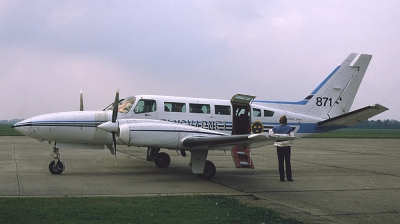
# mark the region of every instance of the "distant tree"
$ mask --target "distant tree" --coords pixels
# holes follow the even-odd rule
[[[351,128],[364,129],[368,129],[370,127],[370,123],[369,120],[365,120],[361,122],[351,127]]]
[[[400,122],[396,120],[392,119],[391,120],[387,119],[385,120],[365,120],[351,127],[351,128],[364,129],[400,129]]]

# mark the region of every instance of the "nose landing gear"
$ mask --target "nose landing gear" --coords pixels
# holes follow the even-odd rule
[[[59,150],[55,145],[53,149],[53,154],[51,155],[54,159],[49,165],[49,171],[53,174],[60,174],[64,171],[65,167],[65,165],[60,159],[60,155]]]

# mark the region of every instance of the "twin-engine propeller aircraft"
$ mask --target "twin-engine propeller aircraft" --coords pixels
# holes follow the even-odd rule
[[[107,147],[112,154],[116,154],[117,145],[148,147],[147,160],[154,161],[157,167],[164,168],[170,165],[170,156],[159,149],[180,150],[182,156],[186,156],[186,152],[190,152],[190,164],[193,173],[198,174],[201,178],[210,179],[216,174],[215,164],[207,160],[208,150],[230,150],[236,167],[241,168],[254,168],[250,152],[250,147],[254,148],[271,144],[275,141],[293,140],[295,137],[268,134],[268,130],[278,123],[279,118],[283,115],[287,116],[288,122],[297,137],[333,130],[353,125],[389,109],[377,104],[349,112],[354,99],[372,56],[364,54],[359,55],[352,53],[307,97],[297,102],[286,102],[255,100],[254,96],[237,94],[230,100],[224,100],[166,96],[142,95],[130,97],[120,100],[118,91],[114,103],[102,111],[83,111],[83,105],[81,96],[81,111],[46,114],[30,118],[14,124],[13,128],[23,134],[41,141],[47,141],[54,144],[53,160],[49,165],[50,172],[54,174],[61,174],[65,170],[65,165],[60,159],[59,148],[80,148],[103,149]]]

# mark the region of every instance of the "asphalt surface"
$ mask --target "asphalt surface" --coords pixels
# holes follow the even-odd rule
[[[61,157],[67,168],[62,175],[51,175],[47,168],[51,160],[52,146],[26,137],[0,137],[0,197],[80,196],[136,196],[204,194],[221,194],[236,197],[245,203],[274,209],[288,216],[294,217],[307,223],[400,223],[400,140],[348,139],[306,139],[296,140],[292,150],[292,158],[293,182],[279,182],[276,151],[272,146],[252,150],[252,156],[256,169],[235,169],[229,152],[217,151],[210,152],[208,158],[217,166],[217,174],[211,181],[203,180],[192,174],[189,165],[189,157],[184,158],[175,151],[168,151],[171,157],[171,165],[164,169],[156,168],[153,163],[145,161],[146,148],[139,148],[118,146],[117,161],[108,150],[82,150],[60,149]]]

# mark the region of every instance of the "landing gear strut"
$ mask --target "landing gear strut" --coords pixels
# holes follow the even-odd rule
[[[52,157],[55,159],[49,164],[49,171],[53,174],[60,174],[64,171],[65,167],[65,165],[60,159],[60,157],[59,148],[58,148],[55,146],[54,145]]]
[[[155,161],[155,158],[158,153],[159,153],[160,149],[161,148],[158,148],[148,147],[146,159],[146,161]]]

